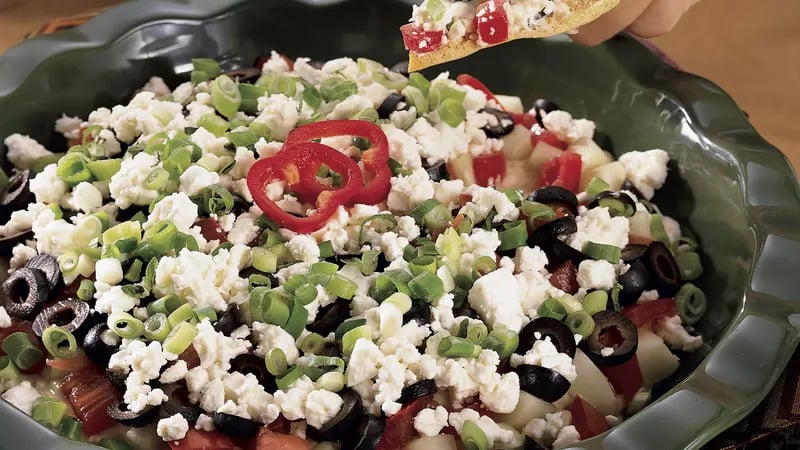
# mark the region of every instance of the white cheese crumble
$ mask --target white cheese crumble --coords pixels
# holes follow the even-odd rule
[[[440,434],[441,430],[448,425],[449,412],[443,407],[439,405],[436,409],[426,408],[421,410],[414,418],[414,428],[421,436],[435,436]]]
[[[169,417],[159,420],[157,426],[157,434],[165,441],[171,441],[183,439],[188,431],[189,425],[186,419],[180,414],[175,414]]]
[[[616,282],[616,272],[614,266],[609,262],[605,260],[585,260],[580,263],[577,274],[577,280],[580,287],[586,289],[591,289],[608,290],[613,288]]]
[[[576,369],[572,362],[572,359],[567,354],[559,352],[548,336],[543,339],[535,341],[531,349],[524,354],[526,355],[512,354],[510,361],[511,366],[516,368],[520,365],[536,365],[551,369],[559,373],[572,383],[577,376]]]
[[[663,185],[667,176],[667,165],[669,161],[669,156],[664,150],[658,149],[644,151],[632,151],[624,154],[619,157],[619,161],[625,169],[628,179],[643,195],[648,200],[652,199],[656,190],[660,189]]]
[[[5,138],[4,143],[6,147],[6,157],[13,166],[19,169],[29,168],[38,159],[44,157],[54,155],[38,142],[26,135],[15,133]]]
[[[468,294],[468,303],[491,329],[501,325],[512,331],[518,332],[528,322],[520,304],[521,295],[520,288],[511,270],[505,269],[498,269],[479,278],[473,285]]]

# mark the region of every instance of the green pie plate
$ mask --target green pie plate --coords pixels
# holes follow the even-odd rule
[[[656,389],[661,396],[643,410],[604,434],[579,443],[572,449],[651,450],[696,449],[747,415],[768,393],[796,348],[800,331],[800,188],[786,158],[758,135],[729,96],[710,81],[677,70],[642,43],[622,36],[594,48],[579,47],[564,37],[516,41],[428,71],[469,72],[497,92],[521,95],[526,105],[543,96],[576,115],[596,120],[605,147],[618,155],[627,151],[662,148],[671,154],[670,178],[655,200],[670,215],[685,223],[702,247],[706,273],[701,283],[710,300],[709,311],[697,328],[710,345],[698,353],[686,356],[679,372]],[[409,2],[382,0],[325,1],[321,0],[137,0],[117,6],[76,29],[23,42],[0,57],[0,137],[16,132],[28,134],[49,146],[60,145],[52,124],[62,113],[85,116],[91,110],[124,102],[153,75],[163,76],[171,86],[187,77],[192,57],[214,57],[231,67],[249,65],[272,48],[284,54],[322,60],[343,56],[364,56],[392,65],[406,57],[398,30],[410,14]],[[42,427],[9,404],[0,401],[0,449],[85,449],[97,447],[69,442]]]

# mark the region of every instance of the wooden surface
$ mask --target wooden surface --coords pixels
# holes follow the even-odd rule
[[[752,122],[762,135],[786,154],[796,169],[800,169],[800,24],[800,0],[771,0],[763,2],[748,0],[703,0],[691,10],[675,30],[667,35],[654,40],[657,44],[686,70],[713,80],[729,93],[750,116]],[[55,18],[67,16],[114,4],[119,0],[0,0],[0,51],[17,42],[28,32]]]

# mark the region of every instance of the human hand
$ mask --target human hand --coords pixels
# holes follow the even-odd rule
[[[593,22],[579,28],[578,33],[570,35],[575,42],[586,45],[596,45],[612,37],[619,32],[626,30],[639,37],[650,38],[665,34],[672,30],[686,11],[700,0],[621,0],[618,6]]]

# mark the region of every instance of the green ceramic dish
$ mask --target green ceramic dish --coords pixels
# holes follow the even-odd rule
[[[540,96],[549,98],[576,115],[591,118],[610,139],[605,145],[617,154],[634,149],[664,148],[674,158],[668,184],[658,195],[667,212],[688,224],[702,245],[707,273],[703,282],[712,306],[699,328],[713,349],[688,358],[660,399],[604,435],[580,443],[575,449],[636,449],[665,450],[698,447],[745,416],[767,394],[794,351],[800,332],[800,188],[785,157],[756,133],[730,97],[709,81],[678,71],[636,41],[622,37],[595,48],[578,47],[564,38],[517,41],[433,70],[472,73],[498,92],[519,93],[527,105]],[[409,15],[408,2],[381,0],[181,0],[167,1],[137,0],[115,8],[75,30],[24,42],[0,58],[0,137],[15,132],[27,133],[45,143],[56,143],[51,124],[62,113],[84,115],[96,107],[116,104],[126,99],[153,74],[174,82],[187,74],[191,57],[206,56],[248,65],[267,50],[276,49],[284,53],[323,60],[341,56],[366,56],[390,65],[406,58],[397,29]],[[6,403],[0,401],[0,449],[86,449],[95,447],[64,441]]]

